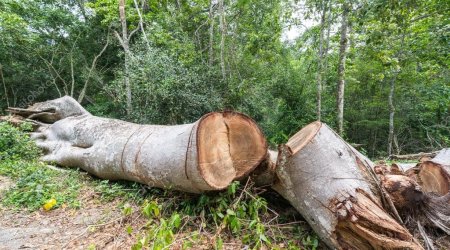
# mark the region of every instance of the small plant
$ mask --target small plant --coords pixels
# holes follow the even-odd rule
[[[307,237],[302,239],[302,243],[307,249],[316,250],[318,246],[319,242],[317,236],[315,235],[308,235]]]
[[[267,201],[254,193],[250,180],[243,188],[239,182],[233,182],[226,191],[203,194],[198,196],[192,196],[171,191],[159,193],[155,192],[143,203],[141,212],[147,219],[147,231],[139,238],[133,249],[167,249],[176,244],[184,249],[196,244],[192,243],[193,237],[188,241],[183,237],[188,230],[197,231],[206,231],[213,235],[209,240],[211,249],[224,249],[224,240],[233,237],[240,240],[243,244],[252,249],[271,248],[277,248],[274,242],[281,242],[290,249],[299,249],[301,237],[296,237],[297,241],[291,240],[292,236],[285,234],[285,230],[281,229],[273,230],[269,228],[270,224],[277,221],[269,211]],[[273,217],[270,222],[264,221],[264,217]],[[187,229],[183,229],[183,225],[189,225]]]

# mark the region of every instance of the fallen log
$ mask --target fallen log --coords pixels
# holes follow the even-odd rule
[[[8,109],[15,114],[52,124],[42,125],[38,131],[32,135],[38,146],[44,150],[45,154],[42,159],[47,162],[53,162],[63,166],[80,168],[101,178],[113,180],[130,180],[161,188],[171,188],[188,192],[197,193],[208,190],[217,190],[225,188],[233,181],[247,175],[258,166],[267,154],[267,146],[264,136],[254,121],[245,115],[235,112],[216,112],[207,114],[194,123],[174,126],[140,125],[118,120],[93,116],[69,96],[54,100],[36,104],[27,109]]]
[[[418,176],[419,183],[425,192],[432,192],[437,194],[441,196],[445,195],[450,192],[450,149],[447,148],[440,151],[433,159],[420,163],[419,169]]]
[[[403,217],[412,217],[414,225],[411,227],[416,227],[416,224],[421,224],[438,228],[450,235],[450,193],[448,193],[444,196],[439,196],[434,193],[428,193],[423,190],[415,180],[407,176],[399,175],[386,175],[381,177],[382,186],[385,188],[397,209],[398,209]]]
[[[325,124],[318,122],[314,122],[305,127],[292,137],[286,144],[279,147],[276,172],[278,180],[273,186],[275,190],[284,196],[304,217],[319,236],[329,247],[337,249],[391,249],[395,248],[422,249],[406,228],[399,224],[388,212],[388,205],[383,206],[383,191],[373,170],[373,163],[349,145]]]
[[[36,104],[27,109],[9,108],[10,112],[36,122],[38,129],[32,136],[45,152],[44,160],[64,166],[79,167],[102,178],[114,180],[123,179],[144,183],[154,187],[171,188],[194,193],[225,188],[234,180],[240,179],[253,171],[265,183],[275,182],[274,189],[284,196],[305,218],[325,243],[336,249],[400,248],[422,249],[407,230],[392,217],[398,215],[390,199],[386,195],[373,170],[373,163],[349,145],[324,124],[318,122],[310,124],[290,139],[286,145],[280,146],[278,155],[267,151],[267,144],[258,126],[247,116],[234,112],[218,112],[207,114],[194,123],[174,126],[142,125],[93,116],[69,96]],[[272,163],[276,157],[277,163]]]
[[[403,218],[409,222],[407,226],[412,229],[417,228],[427,244],[432,244],[432,240],[426,236],[426,231],[421,225],[438,228],[450,235],[450,194],[448,191],[448,172],[446,171],[450,162],[450,149],[443,149],[433,159],[429,159],[417,164],[392,164],[390,171],[384,172],[378,170],[382,185],[385,189]],[[382,164],[374,168],[376,169],[382,169],[386,166]]]
[[[419,160],[424,157],[432,157],[436,156],[438,152],[437,151],[435,152],[427,152],[429,153],[422,152],[414,154],[398,155],[391,155],[390,154],[389,159],[394,160]]]

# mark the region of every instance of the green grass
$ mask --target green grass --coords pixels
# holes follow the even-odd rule
[[[77,199],[82,184],[78,177],[78,172],[74,171],[60,172],[49,169],[46,165],[37,161],[11,161],[0,164],[0,175],[9,176],[15,181],[15,185],[3,195],[2,204],[9,206],[13,206],[17,208],[25,208],[31,211],[39,209],[43,205],[50,199],[56,199],[57,203],[55,209],[64,203],[70,207],[81,207]]]
[[[133,232],[131,225],[125,225],[123,230],[130,234],[136,235],[136,242],[132,249],[167,249],[177,244],[181,244],[182,249],[194,249],[197,245],[206,241],[212,242],[209,248],[222,249],[227,242],[239,241],[253,249],[265,247],[272,249],[316,249],[319,243],[318,239],[305,223],[293,224],[294,217],[283,215],[283,209],[270,206],[265,198],[258,195],[261,190],[253,186],[251,180],[244,184],[235,181],[227,190],[220,192],[212,192],[199,195],[194,195],[175,191],[152,188],[133,182],[100,180],[76,169],[60,171],[54,170],[38,160],[39,152],[25,134],[27,128],[14,128],[4,123],[0,123],[0,154],[3,158],[0,164],[0,175],[9,177],[15,182],[14,186],[2,194],[2,205],[16,209],[24,209],[30,211],[40,210],[49,199],[56,199],[56,205],[51,209],[57,209],[62,206],[77,209],[83,209],[82,196],[86,190],[96,194],[95,199],[104,204],[110,204],[113,200],[122,211],[124,218],[135,216],[145,218],[146,224],[137,232]],[[138,211],[133,211],[133,207],[139,207]]]

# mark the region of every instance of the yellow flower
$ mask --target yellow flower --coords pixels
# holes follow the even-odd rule
[[[57,202],[56,200],[52,198],[53,199],[48,200],[43,206],[44,210],[47,211],[51,210],[56,204]]]

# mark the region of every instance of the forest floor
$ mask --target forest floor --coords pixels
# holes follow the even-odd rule
[[[233,185],[233,190],[199,196],[157,189],[150,189],[137,183],[103,181],[78,170],[61,171],[50,168],[32,178],[8,173],[16,173],[6,164],[0,166],[0,194],[0,249],[163,249],[315,249],[323,247],[304,220],[291,206],[268,190],[250,188],[250,183]],[[56,198],[57,204],[47,211],[42,207],[46,204],[42,196]],[[258,195],[265,192],[269,194]]]
[[[0,249],[64,249],[129,249],[135,242],[135,235],[127,233],[125,229],[126,225],[131,225],[134,227],[141,227],[146,224],[144,219],[131,216],[124,217],[119,207],[120,199],[117,198],[112,201],[107,202],[103,202],[98,199],[98,195],[92,190],[85,190],[80,198],[84,201],[83,209],[70,208],[63,206],[57,209],[46,211],[43,208],[36,211],[29,211],[21,209],[0,206]],[[0,186],[0,191],[8,187],[4,184]],[[5,183],[5,177],[0,177],[1,181]],[[13,184],[10,180],[9,184]]]

